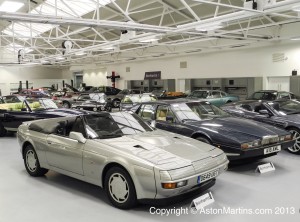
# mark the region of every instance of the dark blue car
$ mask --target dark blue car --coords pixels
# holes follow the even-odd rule
[[[18,128],[22,123],[22,122],[35,120],[40,119],[52,118],[65,116],[78,115],[86,112],[86,111],[66,109],[59,109],[56,105],[51,99],[41,98],[29,99],[25,99],[25,97],[13,95],[9,95],[11,96],[0,97],[0,136],[5,136],[9,132],[16,132]]]
[[[230,160],[247,159],[256,159],[268,157],[276,154],[280,151],[289,147],[293,146],[294,142],[291,138],[291,134],[285,130],[272,126],[240,118],[234,117],[208,102],[187,101],[179,101],[162,101],[143,103],[138,106],[133,107],[132,111],[136,112],[137,114],[157,128],[187,136],[213,145],[224,150]]]
[[[292,135],[292,137],[295,141],[294,145],[288,148],[289,152],[296,154],[300,154],[300,102],[291,100],[280,100],[265,102],[261,101],[249,100],[245,100],[247,101],[242,101],[225,105],[225,106],[220,107],[225,111],[235,116],[241,117],[265,123],[282,128],[289,131]]]

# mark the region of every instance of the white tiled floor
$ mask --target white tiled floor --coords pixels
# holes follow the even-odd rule
[[[19,151],[19,147],[15,137],[0,138],[0,222],[36,222],[78,222],[86,221],[90,222],[109,221],[179,221],[230,221],[283,221],[300,221],[300,156],[298,156],[283,152],[277,156],[267,159],[261,162],[272,161],[275,165],[277,171],[261,175],[254,172],[258,163],[249,164],[232,168],[227,172],[219,177],[215,186],[210,189],[214,196],[216,202],[205,209],[211,208],[215,209],[224,207],[234,209],[246,210],[262,209],[268,208],[274,210],[272,215],[247,215],[243,214],[229,215],[224,214],[218,215],[191,214],[178,216],[174,215],[168,216],[153,215],[149,213],[150,206],[140,206],[135,209],[126,211],[119,210],[109,205],[104,193],[100,188],[54,172],[49,172],[45,177],[39,178],[30,177],[24,169],[23,162]],[[297,212],[293,215],[275,215],[275,207],[294,208]],[[168,209],[188,208],[192,199],[188,199],[173,206],[167,206]]]

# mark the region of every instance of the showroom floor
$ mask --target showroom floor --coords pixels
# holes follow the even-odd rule
[[[247,215],[243,214],[229,215],[222,214],[206,215],[202,214],[192,215],[189,211],[186,215],[177,216],[173,214],[169,216],[154,215],[149,212],[150,206],[140,206],[134,210],[123,211],[110,206],[103,191],[97,187],[51,171],[45,177],[39,178],[30,177],[25,170],[16,138],[12,137],[0,138],[0,161],[1,165],[0,172],[0,222],[18,222],[22,221],[39,222],[45,222],[64,221],[68,222],[97,221],[167,221],[226,221],[262,221],[300,221],[300,200],[299,189],[300,179],[299,175],[300,167],[300,156],[292,155],[284,151],[280,155],[267,159],[275,164],[276,171],[264,174],[255,173],[256,163],[231,167],[229,171],[219,177],[215,186],[210,189],[215,199],[215,203],[207,207],[215,209],[224,207],[231,210],[266,209],[272,209],[272,215]],[[187,209],[193,199],[189,199],[172,206],[168,206],[167,209]],[[297,212],[293,215],[276,215],[275,210],[292,212],[293,208]]]

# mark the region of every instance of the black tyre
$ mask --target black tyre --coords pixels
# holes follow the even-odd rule
[[[295,139],[295,144],[287,149],[289,152],[295,154],[300,155],[300,130],[297,128],[289,128],[288,131],[292,134],[292,138]]]
[[[229,100],[229,101],[226,102],[226,104],[233,102]]]
[[[196,138],[195,139],[208,144],[212,144],[210,140],[207,138],[203,136],[200,136]]]
[[[42,176],[48,172],[48,169],[42,168],[40,166],[38,158],[36,153],[32,145],[27,145],[24,151],[24,161],[25,167],[28,173],[32,176],[37,177]]]
[[[112,106],[115,108],[119,108],[120,104],[120,100],[116,99],[112,101]]]
[[[116,207],[122,209],[128,209],[133,207],[136,205],[137,201],[135,188],[132,180],[129,174],[123,169],[119,167],[114,167],[110,169],[109,169],[105,176],[105,179],[104,186],[106,194],[111,203]]]
[[[0,121],[0,137],[3,137],[7,135],[7,131],[4,127]]]
[[[71,104],[69,103],[70,102],[64,101],[62,105],[64,109],[65,108],[71,108]]]

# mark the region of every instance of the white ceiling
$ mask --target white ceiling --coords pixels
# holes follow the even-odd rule
[[[21,58],[21,63],[48,64],[63,66],[82,64],[106,64],[178,55],[185,55],[189,53],[198,53],[223,49],[247,47],[281,41],[290,41],[291,38],[300,37],[300,9],[300,0],[258,0],[259,10],[244,8],[244,0],[43,0],[18,0],[25,5],[16,12],[0,12],[0,24],[1,34],[0,47],[14,52],[16,61],[19,49],[24,49],[25,56]],[[72,50],[66,52],[62,45],[65,40],[70,40],[73,44]],[[121,30],[127,30],[127,34],[121,34]],[[262,2],[271,2],[267,5],[263,6]],[[0,5],[5,1],[0,0]]]

